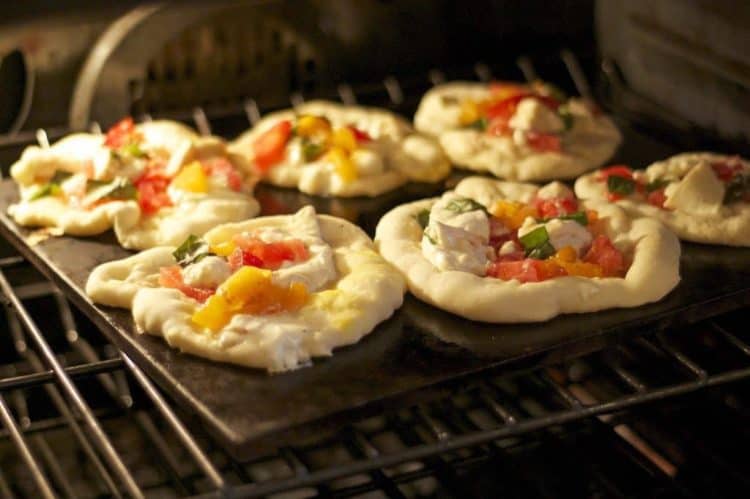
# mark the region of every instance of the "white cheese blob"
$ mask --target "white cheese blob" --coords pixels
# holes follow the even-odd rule
[[[436,267],[442,270],[458,270],[473,273],[479,275],[484,275],[489,258],[492,253],[492,248],[488,246],[490,226],[486,213],[482,210],[463,211],[467,206],[467,200],[453,193],[446,193],[439,201],[434,204],[430,212],[430,220],[422,239],[421,246],[424,256]]]
[[[540,132],[541,133],[557,133],[563,131],[564,127],[564,123],[558,114],[535,98],[524,98],[519,103],[514,114],[509,121],[509,125],[513,128],[519,130]]]
[[[518,234],[519,238],[542,226],[545,227],[549,237],[550,244],[558,251],[567,246],[573,247],[580,256],[582,250],[590,245],[592,240],[590,232],[582,225],[572,220],[553,219],[543,224],[537,224],[532,217],[527,217],[523,224],[519,229]]]
[[[521,251],[522,249],[518,244],[511,240],[504,242],[498,251],[498,256],[502,256],[510,254]]]
[[[574,198],[575,196],[572,190],[560,181],[554,181],[544,186],[537,191],[537,198],[541,199],[570,198]]]
[[[186,266],[183,271],[183,280],[187,286],[205,288],[216,288],[228,278],[232,273],[230,266],[223,258],[216,256],[206,256],[197,262]]]
[[[702,163],[692,168],[680,182],[669,184],[665,190],[666,200],[664,204],[666,208],[677,210],[696,215],[704,215],[719,214],[725,193],[725,185],[717,176],[708,163]]]
[[[294,282],[303,283],[309,292],[317,291],[338,277],[331,247],[322,238],[315,211],[310,205],[298,211],[290,220],[288,225],[272,228],[264,228],[252,234],[266,242],[281,241],[291,239],[298,239],[304,243],[309,253],[309,259],[299,262],[285,262],[283,266],[272,273],[272,279],[275,284],[287,286]]]

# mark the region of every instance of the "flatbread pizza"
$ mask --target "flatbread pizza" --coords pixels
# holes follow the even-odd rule
[[[450,171],[450,163],[436,140],[414,131],[407,121],[386,110],[356,106],[346,106],[326,101],[312,101],[293,109],[271,113],[234,141],[231,146],[232,151],[244,155],[262,177],[262,181],[278,186],[294,188],[311,195],[348,197],[357,196],[375,196],[394,189],[410,181],[434,183],[446,177]]]
[[[736,246],[750,246],[750,162],[740,157],[703,152],[680,154],[652,164],[644,170],[635,170],[623,165],[617,165],[583,176],[576,181],[575,190],[579,198],[613,202],[632,214],[656,218],[672,229],[681,239],[703,243]]]
[[[57,228],[61,233],[78,236],[96,235],[113,228],[120,244],[126,248],[143,249],[161,245],[178,244],[190,234],[202,234],[219,223],[243,220],[257,214],[260,206],[251,195],[255,179],[247,173],[249,169],[241,156],[230,153],[222,140],[215,137],[200,137],[186,126],[170,121],[156,121],[135,125],[129,117],[114,126],[104,135],[80,133],[69,135],[47,148],[29,146],[11,169],[11,175],[20,187],[20,200],[9,208],[10,215],[19,225]]]
[[[497,323],[544,321],[564,313],[583,313],[618,307],[632,307],[661,299],[679,282],[680,245],[675,235],[655,219],[629,217],[621,208],[605,203],[580,202],[564,184],[553,182],[541,188],[531,184],[496,181],[481,177],[469,177],[442,196],[401,205],[385,215],[377,227],[375,240],[381,254],[404,274],[410,291],[418,298],[434,306],[473,320]]]
[[[104,305],[131,309],[139,332],[162,336],[170,346],[201,357],[275,372],[294,369],[308,364],[312,357],[331,355],[334,348],[355,343],[386,319],[402,304],[405,285],[400,273],[378,255],[372,242],[362,230],[345,220],[325,215],[317,215],[310,205],[291,215],[261,217],[243,222],[218,226],[200,238],[192,236],[178,247],[157,247],[121,260],[106,263],[93,270],[85,290],[94,302]]]
[[[489,173],[508,180],[534,181],[573,178],[606,162],[613,154],[621,141],[621,136],[614,123],[591,103],[582,99],[568,98],[552,85],[540,82],[529,84],[501,82],[486,83],[464,82],[452,82],[436,86],[424,95],[413,121],[417,130],[437,137],[450,160],[458,167]]]

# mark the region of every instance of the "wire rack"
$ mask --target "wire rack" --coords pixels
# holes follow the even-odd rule
[[[0,497],[184,497],[494,497],[502,492],[507,496],[551,497],[568,494],[599,497],[736,495],[744,498],[750,491],[748,475],[729,450],[749,444],[747,382],[750,372],[750,335],[742,321],[744,310],[675,331],[644,331],[622,343],[568,361],[497,370],[477,377],[453,381],[430,390],[430,402],[396,408],[355,422],[315,443],[285,447],[251,461],[237,462],[215,444],[191,415],[181,412],[127,356],[113,348],[49,281],[3,244],[0,275],[6,326],[0,335]],[[415,89],[445,80],[445,73],[433,70],[426,81],[415,86],[391,76],[379,84],[355,90],[345,83],[336,89],[340,100],[350,103],[386,98],[386,104],[397,110],[413,109]],[[209,113],[198,107],[189,115],[202,133],[209,133],[237,119],[230,113]],[[560,57],[580,95],[592,95],[576,57],[565,50]],[[530,58],[520,58],[517,69],[529,80],[537,76]],[[260,116],[257,104],[250,99],[242,107],[251,124]],[[473,68],[480,81],[494,77],[491,67],[480,63]],[[1,143],[9,150],[32,139],[23,135]],[[294,93],[293,104],[304,98]]]

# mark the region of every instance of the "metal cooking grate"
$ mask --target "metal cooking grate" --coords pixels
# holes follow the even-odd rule
[[[316,443],[282,448],[261,458],[239,463],[222,451],[191,417],[172,404],[127,357],[116,351],[86,319],[71,308],[64,296],[25,261],[4,249],[7,256],[0,260],[0,288],[5,298],[5,329],[0,335],[0,497],[200,496],[351,497],[467,497],[522,496],[663,497],[746,496],[750,491],[747,464],[733,460],[732,449],[749,445],[747,380],[750,375],[750,333],[741,324],[742,311],[676,331],[644,331],[639,336],[572,361],[496,371],[476,378],[457,380],[430,391],[429,403],[401,406],[357,422]],[[390,77],[385,84],[355,91],[344,84],[338,88],[342,100],[389,101],[392,108],[410,109],[419,86]],[[237,118],[231,115],[208,121],[205,110],[197,109],[192,115],[200,131],[236,129]],[[576,59],[567,53],[563,59],[581,93],[587,93]],[[493,76],[488,66],[476,65],[476,74],[484,80]],[[521,59],[520,68],[527,76],[536,73],[529,60]],[[253,101],[244,106],[251,120],[257,115]],[[444,78],[440,72],[432,72],[432,83]]]

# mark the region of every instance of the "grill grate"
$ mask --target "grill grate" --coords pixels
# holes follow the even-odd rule
[[[733,449],[750,443],[750,434],[744,424],[750,411],[746,391],[750,374],[750,334],[741,324],[742,311],[675,331],[648,331],[603,350],[568,361],[522,369],[502,368],[480,377],[457,380],[430,390],[432,402],[395,408],[353,423],[319,442],[289,447],[247,462],[236,461],[218,447],[193,418],[172,404],[128,357],[114,349],[88,321],[67,303],[65,297],[21,258],[3,249],[6,256],[0,259],[0,277],[7,327],[0,337],[0,497],[33,496],[97,497],[101,496],[290,497],[483,497],[506,496],[553,497],[561,495],[604,497],[702,497],[708,494],[743,497],[750,493],[747,465],[731,459]],[[341,100],[385,104],[408,114],[429,82],[402,80],[390,75],[382,83],[354,89],[345,84],[336,87]],[[236,112],[198,109],[176,118],[193,119],[201,131],[224,134],[239,127]],[[562,58],[581,94],[588,95],[588,84],[574,55],[564,51]],[[480,63],[473,68],[478,79],[492,79],[494,69]],[[521,58],[518,70],[531,75],[538,73],[529,58]],[[243,106],[251,122],[257,117],[257,106],[250,100]],[[429,80],[437,82],[447,78],[443,72],[432,71]]]

